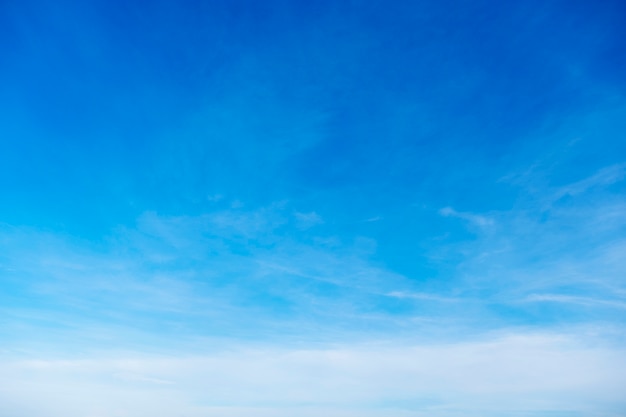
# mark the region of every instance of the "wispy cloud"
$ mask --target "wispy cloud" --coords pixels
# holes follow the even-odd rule
[[[556,200],[566,195],[576,196],[596,187],[605,187],[621,181],[626,177],[626,164],[616,164],[601,169],[591,176],[559,188],[556,192],[553,197]]]
[[[626,319],[622,312],[626,302],[623,272],[626,268],[626,243],[624,232],[626,225],[626,201],[613,187],[624,180],[624,164],[613,164],[600,169],[586,178],[555,188],[545,178],[547,174],[545,170],[538,173],[527,172],[515,205],[507,210],[492,210],[486,214],[461,212],[449,207],[439,210],[441,216],[461,218],[475,227],[476,235],[472,240],[451,243],[446,246],[439,245],[432,250],[432,262],[442,262],[456,255],[460,260],[453,271],[458,281],[452,284],[467,306],[474,297],[489,309],[507,309],[509,314],[520,319],[537,320],[545,325],[551,321],[593,321],[623,323]],[[580,308],[584,308],[585,314],[580,314]]]
[[[241,334],[248,333],[274,335],[282,329],[304,334],[303,326],[321,326],[331,330],[352,324],[350,332],[359,333],[362,326],[385,328],[383,318],[395,316],[384,305],[388,293],[395,291],[410,291],[413,285],[407,278],[376,265],[368,259],[376,243],[364,238],[345,243],[338,239],[331,247],[316,238],[307,243],[284,234],[301,228],[302,214],[281,203],[256,210],[233,209],[196,216],[167,217],[151,212],[142,215],[134,228],[121,228],[109,237],[105,246],[89,246],[63,236],[20,228],[4,229],[2,236],[6,257],[4,264],[15,284],[16,294],[6,296],[8,307],[17,296],[46,301],[31,307],[7,308],[9,312],[22,315],[13,323],[37,327],[35,319],[25,321],[24,311],[44,316],[50,309],[49,321],[57,326],[84,326],[84,334],[92,334],[89,328],[119,326],[144,328],[161,325],[163,332],[189,338],[198,332],[198,323],[205,322],[203,334],[225,334],[235,326]],[[63,312],[71,315],[85,314],[85,321],[64,318]],[[316,215],[308,214],[305,220],[319,222]]]
[[[485,227],[495,224],[493,219],[483,215],[476,214],[465,212],[460,212],[450,207],[445,207],[439,210],[439,214],[445,217],[453,217],[468,221],[471,225],[481,227]]]
[[[320,224],[323,224],[324,222],[320,215],[314,212],[305,213],[297,212],[295,214],[298,224],[298,228],[303,229],[307,229]]]
[[[126,336],[134,330],[161,327],[163,333],[185,338],[210,335],[225,336],[237,328],[235,338],[246,334],[269,339],[284,334],[306,334],[305,328],[316,328],[312,338],[344,332],[346,338],[388,333],[393,328],[399,335],[414,332],[431,332],[437,323],[453,332],[465,326],[464,332],[485,332],[498,323],[499,313],[493,306],[510,306],[521,320],[534,302],[580,303],[591,309],[603,310],[620,305],[626,292],[621,279],[626,245],[617,231],[625,224],[619,199],[603,199],[581,207],[554,207],[546,219],[535,210],[526,208],[482,214],[459,211],[449,207],[440,210],[439,215],[462,219],[477,229],[475,239],[438,247],[426,253],[435,264],[450,257],[444,251],[455,251],[463,255],[454,272],[440,287],[422,284],[417,277],[400,275],[376,260],[377,242],[367,237],[328,234],[318,213],[297,210],[285,200],[254,209],[244,207],[222,209],[193,216],[166,216],[150,211],[140,216],[133,227],[120,227],[100,245],[89,244],[67,236],[27,228],[3,227],[0,241],[5,254],[1,265],[16,290],[4,297],[12,325],[38,327],[34,318],[48,315],[48,323],[63,327],[71,324],[74,334],[85,332],[93,344],[97,337],[88,329],[97,328],[117,339],[116,332]],[[41,300],[35,307],[10,307],[17,296]],[[621,317],[602,315],[606,320],[619,322]],[[149,337],[149,331],[135,333],[138,339]],[[609,180],[586,181],[600,187]],[[74,314],[84,314],[83,320],[72,320]],[[614,172],[601,177],[618,178]],[[586,239],[586,245],[579,246],[580,239]]]
[[[602,298],[594,298],[579,296],[575,296],[559,294],[531,294],[524,299],[525,302],[543,302],[566,303],[582,306],[589,306],[593,307],[596,306],[620,309],[626,309],[626,299],[618,301]]]
[[[446,297],[439,295],[431,293],[411,292],[393,291],[387,294],[389,297],[393,297],[403,299],[409,299],[429,301],[450,302],[457,302],[462,300],[458,298]]]

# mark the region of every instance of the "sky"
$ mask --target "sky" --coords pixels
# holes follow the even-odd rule
[[[626,123],[626,7],[622,1],[551,0],[515,2],[447,0],[229,1],[3,0],[0,9],[0,415],[16,417],[321,417],[496,417],[626,417]]]

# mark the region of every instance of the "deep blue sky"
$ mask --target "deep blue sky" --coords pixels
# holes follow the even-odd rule
[[[545,389],[564,394],[532,397],[527,405],[486,404],[471,398],[471,380],[452,394],[418,388],[399,393],[383,384],[362,389],[379,394],[357,415],[402,415],[398,410],[439,415],[502,415],[507,412],[584,414],[593,403],[610,415],[625,411],[618,397],[590,397],[570,406],[563,399],[581,392],[603,392],[615,382],[609,371],[625,346],[621,336],[626,324],[626,7],[622,1],[294,1],[6,1],[0,4],[0,236],[0,338],[8,356],[44,360],[60,356],[69,361],[103,352],[129,351],[144,361],[148,351],[179,358],[212,354],[206,340],[235,349],[260,342],[275,356],[274,349],[324,349],[340,345],[357,364],[370,361],[358,346],[386,342],[393,346],[370,357],[420,358],[393,350],[449,342],[439,360],[449,363],[487,351],[470,344],[479,339],[503,348],[500,369],[518,361],[512,351],[535,348],[538,365],[563,347],[550,344],[564,336],[581,351],[572,364],[593,356],[596,385],[573,388],[560,380]],[[295,396],[283,403],[295,416],[319,413],[340,416],[356,407],[351,399],[317,401]],[[199,400],[185,397],[176,408],[194,416],[225,415],[225,411],[189,408]],[[245,395],[231,415],[260,414],[261,401]],[[517,378],[513,372],[488,379],[484,393],[494,394],[494,380]],[[4,412],[29,415],[18,400]],[[443,369],[431,371],[435,379],[457,378]],[[86,406],[76,413],[119,414]],[[593,344],[612,347],[599,353],[581,348]],[[228,395],[221,394],[211,405],[228,403]],[[524,380],[536,387],[542,373]],[[523,396],[512,383],[509,398]],[[131,408],[134,416],[155,411]],[[267,372],[288,373],[268,364]],[[269,417],[284,415],[264,408]]]

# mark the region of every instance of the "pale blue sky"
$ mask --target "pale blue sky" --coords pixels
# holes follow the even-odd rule
[[[626,201],[626,10],[621,1],[531,1],[514,4],[492,1],[156,1],[5,1],[0,8],[0,226],[0,367],[0,414],[15,416],[288,416],[626,416],[626,403],[617,387],[626,385]]]

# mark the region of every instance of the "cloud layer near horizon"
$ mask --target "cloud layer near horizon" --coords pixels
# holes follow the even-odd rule
[[[265,416],[311,415],[348,416],[424,415],[433,416],[474,416],[525,415],[618,416],[625,406],[622,388],[626,382],[623,371],[626,358],[623,348],[597,343],[598,339],[589,334],[582,338],[578,335],[528,334],[493,335],[480,341],[438,344],[402,345],[382,343],[313,349],[252,346],[215,350],[211,355],[169,356],[103,352],[99,355],[76,358],[24,359],[2,360],[3,373],[0,379],[2,413],[14,416],[138,416],[245,416],[252,412]]]

